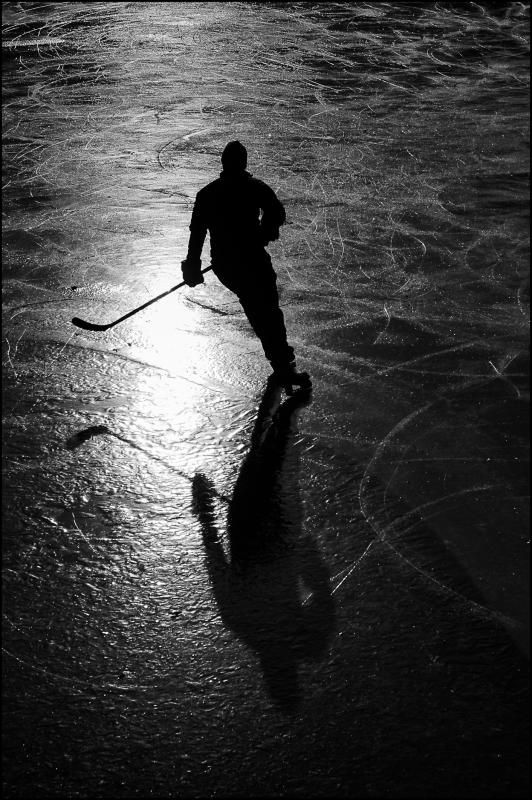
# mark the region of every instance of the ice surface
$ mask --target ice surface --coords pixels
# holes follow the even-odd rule
[[[528,6],[523,4],[297,3],[4,3],[3,190],[4,671],[5,788],[9,796],[72,794],[94,796],[457,796],[524,796],[529,531],[528,526]],[[178,282],[195,192],[219,173],[221,148],[234,137],[247,144],[250,170],[273,187],[287,208],[288,221],[270,252],[278,274],[287,326],[301,366],[313,373],[314,397],[286,402],[269,391],[267,364],[234,298],[210,274],[201,288],[181,290],[106,333],[83,332],[70,325],[73,315],[106,324]],[[240,541],[250,549],[245,560],[232,559]]]

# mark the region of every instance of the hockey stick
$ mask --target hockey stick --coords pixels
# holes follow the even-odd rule
[[[187,284],[184,281],[173,287],[129,312],[113,322],[106,324],[97,324],[86,321],[76,317],[72,318],[72,323],[79,328],[92,331],[105,331],[113,327],[142,310],[159,300]],[[204,274],[213,268],[211,266],[201,271]]]

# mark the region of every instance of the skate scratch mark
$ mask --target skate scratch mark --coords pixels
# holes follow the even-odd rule
[[[57,299],[39,301],[23,304],[24,305],[15,306],[10,310],[17,313],[10,315],[10,320],[23,313],[25,309],[32,307],[64,302],[64,298],[55,298]]]
[[[403,453],[405,453],[405,456],[399,458],[395,461],[389,461],[390,465],[394,463],[396,464],[395,468],[392,473],[389,479],[385,488],[383,498],[385,508],[387,505],[388,490],[400,468],[407,463],[408,463],[406,459],[406,453],[410,451],[417,441],[417,437],[415,437],[413,441],[412,438],[410,442],[406,449],[402,448]],[[436,430],[437,428],[440,426],[436,426]]]
[[[341,253],[339,260],[337,264],[337,268],[341,266],[340,265],[344,257],[345,251],[345,247],[344,240],[341,234],[338,217],[337,217],[336,221],[336,225],[340,242],[342,250]]]
[[[347,572],[341,580],[331,592],[331,595],[335,594],[340,588],[347,579],[352,573],[360,564],[370,551],[377,542],[377,540],[373,540],[366,548],[362,554],[353,562],[351,566],[346,568]],[[330,580],[333,581],[339,576],[337,574],[335,577]]]
[[[394,476],[397,471],[398,467],[414,463],[425,463],[448,462],[458,461],[461,462],[468,462],[466,461],[485,463],[487,458],[484,456],[424,456],[426,457],[408,458],[396,460],[391,459],[387,462],[391,465],[395,464],[396,468],[394,471]],[[503,457],[500,458],[490,457],[490,462],[493,463],[498,462],[507,463],[508,459]],[[328,437],[331,438],[340,438],[338,437]]]
[[[517,303],[518,307],[521,314],[527,319],[528,319],[529,315],[524,311],[523,306],[521,299],[521,291],[522,287],[520,286],[517,291],[517,297],[516,295]]]
[[[491,360],[487,361],[491,366],[495,372],[497,376],[509,384],[516,393],[519,400],[521,397],[521,393],[517,386],[502,372],[499,370]],[[511,362],[511,356],[506,362],[505,366]]]
[[[404,514],[395,518],[384,530],[389,533],[393,532],[394,528],[400,523],[425,511],[455,498],[462,497],[469,494],[473,494],[496,489],[501,489],[505,488],[505,484],[500,483],[498,484],[489,484],[471,487],[447,494],[428,502],[419,505],[409,510]],[[435,511],[430,517],[437,516],[441,511]],[[411,529],[417,527],[415,522]],[[428,517],[423,516],[423,521]]]
[[[387,546],[402,561],[436,588],[438,593],[450,596],[466,605],[469,610],[485,619],[492,620],[494,619],[514,629],[523,627],[520,622],[499,612],[491,610],[468,598],[440,581],[412,562],[408,557],[401,553],[397,549],[387,538],[389,533],[393,531],[394,523],[387,526],[380,526],[368,506],[366,498],[367,494],[366,490],[370,479],[370,475],[383,452],[394,437],[401,431],[408,427],[413,420],[421,416],[441,401],[437,400],[430,402],[406,416],[384,437],[377,447],[367,466],[361,481],[359,491],[359,499],[361,510],[366,520],[375,533],[378,541]],[[434,504],[429,502],[427,506]]]
[[[13,371],[16,380],[17,378],[18,380],[18,374],[14,366],[13,362],[11,358],[11,346],[8,338],[6,337],[4,341],[5,341],[7,345],[7,349],[6,356],[8,362]],[[15,354],[13,354],[14,358]]]
[[[474,347],[480,344],[485,344],[485,339],[475,339],[475,340],[456,346],[420,356],[415,358],[392,366],[376,372],[372,375],[357,379],[357,382],[362,383],[391,373],[397,370],[400,370],[413,364],[419,363],[428,359],[435,358],[454,352],[459,352],[466,349]],[[355,381],[349,381],[339,385],[345,386]]]
[[[369,282],[370,280],[371,282],[371,278],[365,271],[362,267],[359,261],[358,266],[359,269]]]
[[[384,312],[387,318],[387,320],[385,328],[378,334],[373,343],[373,345],[377,344],[381,338],[381,337],[385,335],[391,321],[391,315],[386,306],[386,304],[384,304],[383,309],[384,307]]]
[[[80,535],[89,547],[96,555],[100,555],[100,554],[93,546],[89,541],[85,535],[81,530],[78,525],[73,510],[72,513],[73,524]]]
[[[324,214],[324,226],[326,235],[328,239],[331,251],[331,253],[334,257],[335,253],[335,250],[333,242],[327,226],[327,215],[325,211]]]
[[[385,508],[387,507],[388,495],[389,490],[398,472],[407,465],[413,463],[427,463],[457,461],[461,463],[465,461],[469,461],[485,463],[485,458],[481,457],[445,457],[403,458],[387,461],[391,466],[395,464],[395,467],[386,485],[383,495],[383,500]],[[485,486],[474,487],[443,496],[437,499],[411,510],[406,514],[397,519],[404,519],[410,515],[432,505],[435,505],[449,499],[473,492],[480,491],[485,491],[491,488],[504,488],[506,484],[492,484]],[[507,463],[507,459],[503,458],[495,459],[489,461]],[[440,512],[435,512],[431,517],[437,516]],[[408,448],[410,451],[412,444]]]
[[[163,170],[167,170],[167,169],[163,164],[161,161],[161,156],[164,150],[176,141],[175,139],[172,139],[163,146],[157,153],[157,160],[159,164],[159,165]]]

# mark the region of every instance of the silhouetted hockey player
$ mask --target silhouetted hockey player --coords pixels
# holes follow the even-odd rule
[[[198,192],[192,214],[187,258],[182,263],[183,278],[190,287],[204,282],[201,272],[201,253],[208,230],[210,235],[212,268],[219,280],[230,290],[236,294],[253,329],[261,341],[266,357],[271,363],[276,379],[290,395],[294,386],[311,387],[311,382],[307,372],[296,372],[293,348],[288,344],[283,314],[280,308],[276,283],[277,277],[265,247],[271,242],[279,238],[279,229],[286,217],[284,208],[270,187],[247,172],[247,150],[239,141],[232,141],[225,148],[221,157],[223,170],[219,177]]]

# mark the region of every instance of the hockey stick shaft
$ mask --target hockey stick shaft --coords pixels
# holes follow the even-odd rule
[[[141,311],[161,299],[186,285],[184,281],[155,297],[124,315],[118,319],[108,324],[98,324],[88,322],[76,317],[72,318],[72,323],[76,326],[85,330],[100,331],[105,331],[115,326]],[[210,266],[200,272],[204,274],[213,268]]]

